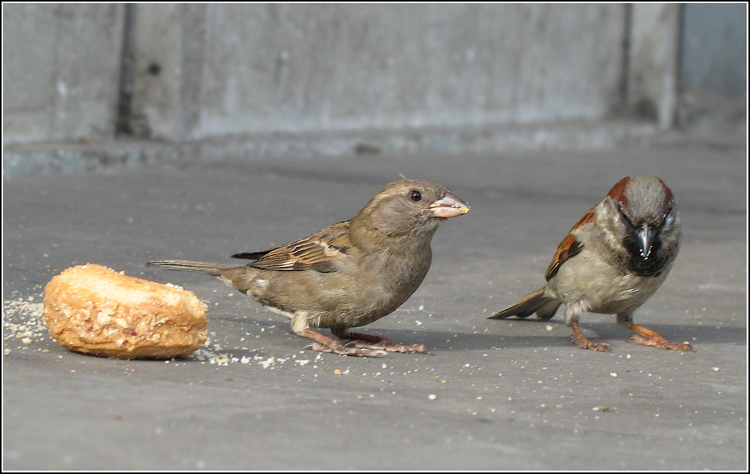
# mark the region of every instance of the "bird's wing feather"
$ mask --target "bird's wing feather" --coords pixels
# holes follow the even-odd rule
[[[548,281],[555,276],[562,264],[582,251],[583,247],[583,243],[576,238],[574,231],[580,226],[594,221],[596,217],[595,212],[595,208],[592,208],[578,221],[568,234],[562,241],[557,248],[551,263],[545,275],[546,280]]]
[[[248,265],[256,268],[279,271],[293,271],[312,270],[324,273],[337,271],[338,267],[335,262],[342,254],[346,254],[351,248],[351,242],[349,236],[349,221],[344,221],[328,227],[307,237],[276,248],[261,252],[254,252],[235,254],[234,258],[241,258],[258,259]]]

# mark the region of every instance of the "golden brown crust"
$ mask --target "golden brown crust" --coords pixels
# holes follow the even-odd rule
[[[205,317],[206,306],[191,292],[175,286],[167,285],[125,275],[95,263],[69,268],[53,278],[45,288],[43,319],[50,331],[51,337],[63,346],[74,351],[102,356],[128,359],[139,358],[169,358],[192,353],[205,342],[207,321]]]

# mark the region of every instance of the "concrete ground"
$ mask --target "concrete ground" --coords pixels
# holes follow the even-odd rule
[[[178,165],[21,177],[4,180],[3,257],[3,469],[15,470],[241,469],[250,470],[747,470],[747,176],[746,147],[673,146],[594,153],[538,153],[399,157],[367,154],[344,158],[202,161],[188,156]],[[430,354],[394,354],[372,360],[317,353],[305,348],[309,341],[294,335],[285,320],[210,277],[143,267],[149,259],[187,258],[229,262],[230,254],[285,243],[354,215],[381,186],[402,174],[441,182],[473,207],[468,215],[445,222],[433,240],[433,266],[419,290],[398,310],[365,329],[401,342],[428,344]],[[539,286],[557,244],[581,215],[602,198],[616,181],[627,175],[659,175],[671,187],[680,205],[684,229],[683,247],[669,278],[657,294],[636,313],[637,321],[676,342],[691,341],[693,352],[663,351],[626,342],[628,335],[609,315],[584,314],[581,327],[593,340],[611,343],[611,354],[575,349],[560,315],[550,321],[488,320],[488,316]],[[168,361],[123,361],[69,353],[50,338],[39,320],[44,285],[64,268],[91,261],[135,276],[182,285],[208,303],[210,342],[194,356]]]

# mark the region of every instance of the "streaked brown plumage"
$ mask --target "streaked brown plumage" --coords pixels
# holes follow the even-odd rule
[[[394,311],[419,287],[431,264],[431,240],[441,220],[462,215],[469,211],[469,206],[438,184],[425,181],[404,179],[388,184],[352,219],[335,224],[302,239],[266,251],[239,253],[232,257],[254,260],[246,265],[238,266],[175,260],[153,261],[146,264],[171,269],[203,272],[219,278],[274,311],[290,317],[293,331],[314,341],[313,350],[355,356],[378,356],[386,351],[407,352],[426,352],[425,345],[400,345],[379,337],[350,332],[350,328],[364,326]],[[310,328],[329,328],[335,336],[352,340],[355,345],[344,345],[336,339],[315,331]]]
[[[657,333],[633,322],[632,313],[650,298],[665,280],[679,251],[681,226],[677,205],[670,190],[661,179],[653,177],[626,177],[619,181],[602,201],[583,216],[559,245],[545,275],[547,283],[543,288],[529,294],[514,304],[489,318],[500,319],[512,316],[524,318],[534,313],[542,320],[551,319],[561,304],[566,303],[565,321],[574,332],[573,341],[580,348],[607,351],[611,347],[605,343],[593,343],[581,333],[578,323],[581,314],[586,311],[617,315],[618,324],[637,333],[632,338],[638,343],[665,349],[690,350],[690,343],[679,344],[670,342]]]

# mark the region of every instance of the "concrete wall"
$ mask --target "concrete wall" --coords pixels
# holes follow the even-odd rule
[[[682,76],[693,86],[733,92],[745,89],[745,49],[737,49],[736,43],[746,44],[746,23],[737,23],[746,5],[603,4],[5,4],[3,10],[3,146],[53,142],[93,143],[126,137],[184,143],[217,138],[290,135],[357,134],[367,131],[489,129],[512,125],[598,121],[635,112],[636,116],[668,128],[674,124]]]
[[[709,90],[717,93],[740,96],[747,92],[747,3],[726,4],[712,3],[710,4],[688,4],[685,9],[682,39],[682,51],[681,72],[683,88],[690,90]]]
[[[617,96],[622,64],[623,6],[595,5],[584,7],[568,5],[419,5],[311,4],[237,4],[218,7],[202,5],[142,5],[138,5],[135,113],[145,117],[151,136],[170,139],[196,139],[226,134],[289,132],[345,131],[373,128],[456,126],[601,117],[608,112]],[[157,76],[142,73],[150,67],[161,70]]]
[[[676,118],[679,42],[679,25],[682,6],[678,4],[638,3],[632,5],[628,41],[628,58],[629,62],[626,72],[627,87],[626,88],[627,108],[642,117],[655,119],[661,128],[669,128],[674,125]]]
[[[20,3],[3,5],[3,142],[69,141],[79,139],[112,137],[116,126],[123,30],[123,6],[116,4],[37,4]]]

